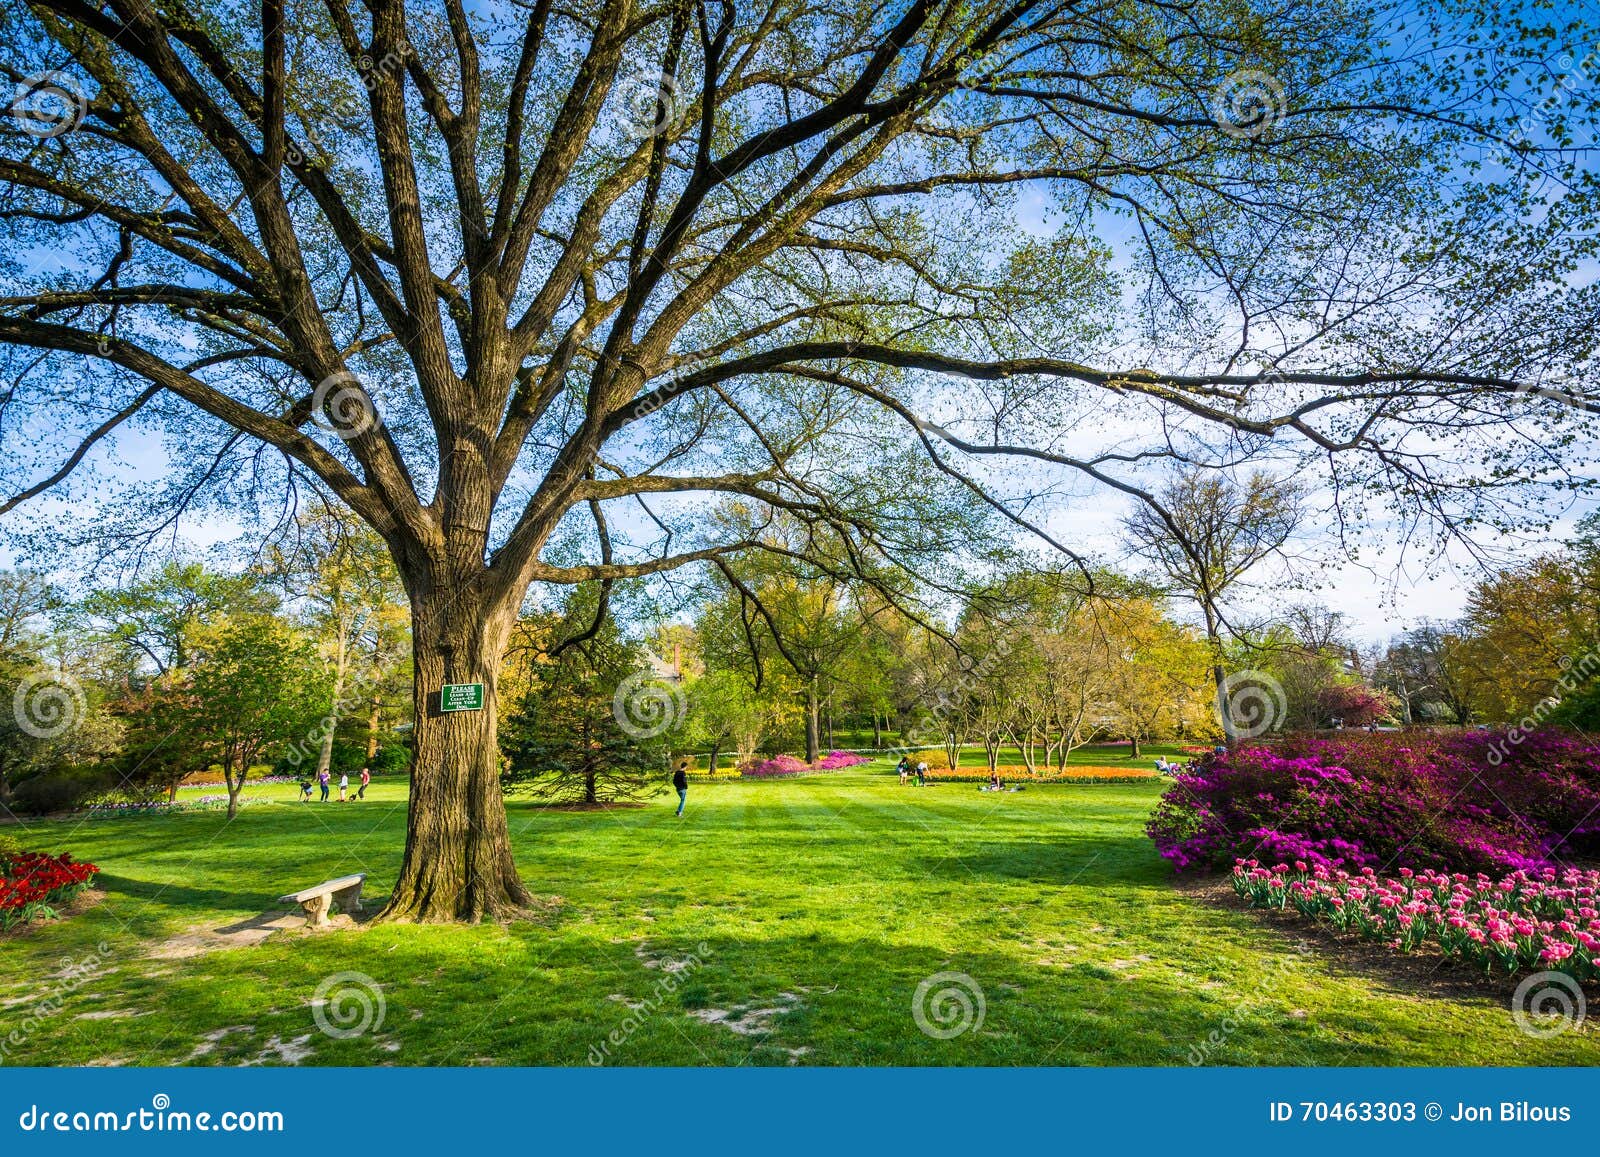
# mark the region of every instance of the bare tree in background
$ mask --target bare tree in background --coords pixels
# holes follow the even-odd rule
[[[1585,169],[1597,90],[1563,83],[1547,63],[1582,51],[1582,20],[1466,0],[1308,6],[1289,0],[1086,0],[799,4],[786,0],[526,0],[482,8],[457,0],[267,0],[196,7],[178,0],[4,0],[4,75],[18,86],[0,140],[1,515],[47,493],[103,512],[85,541],[108,554],[222,509],[272,523],[310,487],[333,494],[384,538],[413,612],[417,719],[406,853],[386,918],[464,921],[519,912],[530,896],[515,867],[497,778],[495,672],[529,586],[645,577],[766,549],[760,527],[705,516],[730,494],[805,522],[837,557],[868,572],[926,556],[980,562],[995,536],[969,541],[975,508],[1076,558],[1050,520],[1093,487],[1135,496],[1152,463],[1222,467],[1264,456],[1314,475],[1352,532],[1368,499],[1397,505],[1407,519],[1490,524],[1530,487],[1571,480],[1592,401],[1571,383],[1593,352],[1592,303],[1567,280],[1592,251],[1592,175]],[[124,430],[160,435],[170,451],[158,477],[135,484],[103,466]],[[426,706],[443,682],[486,684],[485,711],[438,714]]]
[[[1217,713],[1228,743],[1236,741],[1237,734],[1224,657],[1224,634],[1227,628],[1225,600],[1250,570],[1282,551],[1299,524],[1303,512],[1300,487],[1256,471],[1239,483],[1225,475],[1192,467],[1186,469],[1156,495],[1134,509],[1122,523],[1129,548],[1151,565],[1172,591],[1193,600],[1201,612],[1210,649]]]

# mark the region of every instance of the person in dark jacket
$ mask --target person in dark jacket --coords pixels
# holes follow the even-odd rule
[[[673,775],[673,785],[679,796],[680,801],[676,813],[678,817],[682,816],[686,802],[688,783],[687,772],[689,765],[689,761],[685,759],[680,761]]]

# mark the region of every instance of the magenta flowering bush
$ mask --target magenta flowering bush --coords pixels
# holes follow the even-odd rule
[[[1512,742],[1507,734],[1488,731],[1292,736],[1201,757],[1175,779],[1146,826],[1160,853],[1181,871],[1226,869],[1239,857],[1356,869],[1398,867],[1493,873],[1543,869],[1556,858],[1600,854],[1600,748],[1579,736],[1547,728]]]
[[[835,749],[819,759],[815,765],[808,764],[799,758],[787,754],[770,757],[757,757],[740,764],[738,770],[741,778],[774,778],[840,769],[870,762],[868,758],[858,754]]]
[[[747,761],[739,766],[739,775],[744,778],[771,778],[798,774],[810,771],[810,766],[803,761],[793,756],[784,754],[771,757],[758,757]]]
[[[1400,869],[1397,878],[1382,877],[1369,867],[1356,874],[1302,861],[1267,868],[1252,858],[1236,863],[1231,879],[1236,892],[1256,907],[1289,908],[1406,953],[1430,942],[1451,957],[1510,974],[1522,969],[1560,970],[1581,981],[1600,979],[1600,871],[1546,868],[1536,872],[1518,871],[1496,878],[1486,875]]]

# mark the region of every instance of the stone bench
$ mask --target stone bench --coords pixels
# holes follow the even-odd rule
[[[361,912],[360,894],[365,877],[365,873],[346,876],[326,881],[307,889],[280,897],[280,903],[298,903],[306,913],[308,923],[314,927],[327,926],[329,910],[336,903],[342,912]]]

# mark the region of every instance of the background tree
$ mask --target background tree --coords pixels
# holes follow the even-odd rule
[[[1560,698],[1572,689],[1565,677],[1575,661],[1594,655],[1600,639],[1600,568],[1593,559],[1571,550],[1544,555],[1483,577],[1471,591],[1459,626],[1465,635],[1464,660],[1469,667],[1474,707],[1486,719],[1502,721],[1518,718],[1549,697]]]
[[[656,735],[642,735],[625,728],[613,697],[630,676],[647,670],[643,646],[625,641],[615,623],[608,618],[591,637],[556,654],[542,654],[532,669],[533,681],[507,719],[503,781],[510,791],[528,790],[537,798],[551,802],[597,804],[633,800],[660,789],[665,768],[666,744]],[[580,587],[569,602],[565,624],[549,632],[554,639],[572,637],[577,619],[592,621],[593,599]]]
[[[1207,646],[1189,629],[1168,619],[1157,604],[1146,598],[1133,598],[1108,606],[1100,618],[1106,668],[1104,702],[1110,731],[1129,740],[1131,759],[1140,758],[1142,742],[1151,738],[1164,719],[1175,725],[1187,713],[1206,667]]]
[[[276,579],[299,605],[308,628],[320,639],[330,677],[330,696],[316,759],[317,775],[330,770],[338,727],[350,709],[371,704],[383,673],[381,658],[385,649],[383,632],[393,630],[394,618],[385,621],[384,613],[404,597],[383,541],[349,514],[326,510],[299,519],[292,535],[276,546],[270,566]],[[359,669],[363,682],[353,697],[346,692],[352,669]],[[369,725],[367,744],[369,757],[376,754],[376,736]]]
[[[771,719],[771,708],[757,695],[747,673],[734,670],[713,670],[707,672],[689,687],[689,736],[692,742],[702,745],[707,749],[706,771],[710,774],[717,774],[720,756],[734,749],[741,758],[750,755],[758,744]]]
[[[1226,476],[1192,467],[1181,470],[1157,497],[1135,507],[1122,524],[1130,550],[1151,565],[1170,590],[1192,599],[1200,610],[1211,651],[1216,710],[1225,735],[1231,744],[1236,738],[1224,658],[1224,633],[1228,628],[1225,603],[1249,570],[1282,551],[1301,519],[1301,490],[1297,484],[1276,480],[1264,472],[1252,472],[1240,483]]]
[[[189,667],[195,632],[229,615],[267,614],[277,609],[277,598],[264,588],[260,573],[229,574],[208,569],[202,562],[171,559],[148,576],[126,585],[93,590],[82,601],[81,610],[108,638],[138,657],[139,665],[157,677]]]
[[[121,745],[123,726],[107,704],[108,688],[96,676],[93,642],[60,621],[66,604],[54,587],[37,574],[25,571],[0,571],[0,812],[11,814],[14,809],[40,813],[68,809],[103,791],[116,788],[120,779],[103,763]]]
[[[1270,454],[1282,472],[1315,467],[1347,528],[1370,497],[1461,530],[1513,510],[1512,493],[1571,477],[1571,430],[1588,408],[1530,390],[1592,358],[1592,302],[1565,280],[1593,252],[1592,177],[1571,141],[1593,137],[1594,94],[1548,77],[1547,60],[1582,53],[1585,24],[1536,5],[1355,3],[1332,9],[1268,0],[1187,5],[933,0],[827,7],[703,0],[648,9],[628,0],[476,7],[454,0],[288,3],[200,12],[183,0],[6,0],[8,75],[65,72],[85,96],[61,116],[29,88],[0,140],[0,329],[8,388],[3,514],[49,490],[81,496],[82,472],[123,428],[163,431],[174,447],[171,474],[110,503],[86,548],[103,557],[212,504],[276,520],[286,494],[331,493],[384,537],[413,610],[416,737],[406,850],[387,918],[470,919],[515,912],[529,899],[511,854],[498,782],[495,675],[530,584],[621,580],[770,549],[749,527],[694,514],[733,494],[828,529],[827,557],[870,572],[942,537],[949,553],[983,553],[944,512],[966,502],[1067,552],[1045,517],[1091,484],[1136,494],[1150,464],[1180,456],[1214,469]],[[446,682],[484,682],[488,710],[432,715],[421,707]],[[644,507],[650,532],[612,536],[616,512]],[[1062,429],[1105,431],[1104,449],[1063,445]],[[1451,441],[1449,453],[1414,453],[1412,432]],[[1047,211],[1043,229],[1023,226],[1022,192]],[[550,550],[582,536],[584,557]]]
[[[210,625],[192,638],[196,656],[181,690],[180,726],[183,740],[220,766],[226,782],[229,819],[237,815],[241,793],[251,768],[272,756],[276,747],[294,742],[315,728],[326,687],[316,676],[318,665],[310,642],[281,620],[261,614],[244,614]]]
[[[1473,693],[1476,676],[1471,663],[1467,634],[1456,624],[1426,620],[1406,633],[1402,649],[1390,652],[1390,686],[1400,698],[1421,699],[1423,717],[1458,723],[1472,722],[1476,714]]]

